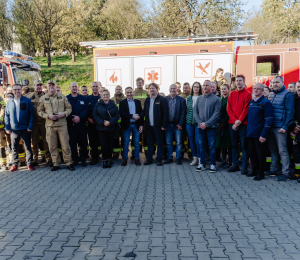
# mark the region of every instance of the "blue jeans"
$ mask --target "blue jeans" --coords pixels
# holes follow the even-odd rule
[[[240,141],[242,149],[242,171],[247,171],[248,165],[248,159],[247,142],[246,138],[247,132],[247,125],[245,124],[241,124],[236,131],[232,129],[233,124],[229,124],[229,129],[232,146],[232,158],[233,166],[238,167],[239,167],[239,141]]]
[[[130,135],[132,131],[132,137],[135,150],[134,151],[135,159],[139,159],[139,155],[140,147],[139,143],[140,135],[139,131],[136,126],[136,124],[129,124],[129,126],[127,130],[123,130],[123,138],[124,142],[123,147],[123,158],[124,160],[128,160],[128,149],[130,141]]]
[[[193,157],[197,157],[200,158],[200,153],[199,136],[198,125],[192,125],[186,124],[186,128],[189,140],[191,152]]]
[[[166,135],[167,153],[168,159],[173,159],[173,135],[175,136],[176,146],[176,159],[180,159],[182,155],[182,131],[177,129],[173,124],[168,124],[166,131]]]
[[[200,128],[198,128],[199,137],[200,155],[200,160],[201,164],[206,165],[206,141],[208,144],[209,149],[210,165],[216,165],[216,139],[217,129],[215,128],[207,128],[204,130],[203,130]]]
[[[158,160],[162,160],[164,151],[163,140],[164,134],[162,129],[157,127],[149,126],[147,129],[147,133],[148,149],[148,153],[147,158],[149,161],[153,161],[154,149],[154,142],[156,139],[157,151],[157,158]]]

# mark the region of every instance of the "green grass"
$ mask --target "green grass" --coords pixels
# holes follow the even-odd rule
[[[272,64],[271,62],[267,62],[265,63],[257,63],[257,71],[256,76],[271,76]]]
[[[94,55],[77,55],[76,58],[76,62],[72,62],[71,56],[52,56],[52,64],[51,68],[48,68],[47,63],[47,57],[35,57],[34,62],[38,63],[42,68],[42,73],[41,73],[44,84],[50,79],[54,79],[57,83],[57,85],[61,87],[63,93],[66,94],[70,93],[69,87],[71,82],[77,82],[79,86],[86,85],[90,87],[93,81],[94,77],[93,66],[91,63],[91,59]]]

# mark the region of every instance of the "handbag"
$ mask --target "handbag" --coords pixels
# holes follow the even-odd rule
[[[111,121],[112,117],[108,109],[107,108],[107,112]],[[119,123],[117,123],[118,128],[121,129],[121,127]]]

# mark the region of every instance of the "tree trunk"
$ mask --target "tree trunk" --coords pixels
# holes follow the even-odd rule
[[[48,61],[48,68],[52,67],[51,66],[51,52],[49,47],[47,51]]]
[[[76,60],[75,51],[71,51],[72,58],[72,62],[76,62]]]

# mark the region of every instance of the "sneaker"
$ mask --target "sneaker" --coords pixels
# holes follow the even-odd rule
[[[11,172],[18,170],[18,166],[13,166],[8,170]]]
[[[196,166],[198,163],[198,158],[197,157],[193,157],[193,160],[190,164],[190,166]]]
[[[200,171],[198,172],[205,170],[205,169],[206,168],[204,164],[203,166],[200,162],[196,168],[196,171]]]
[[[289,179],[289,176],[287,175],[282,175],[276,180],[279,181],[285,181]]]
[[[269,171],[268,171],[264,173],[266,177],[267,176],[277,176],[277,172]]]
[[[36,169],[32,166],[34,165],[30,165],[29,164],[28,169],[32,171]]]
[[[209,172],[211,173],[215,173],[216,171],[216,166],[215,165],[211,165],[210,168]]]

